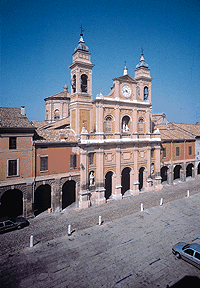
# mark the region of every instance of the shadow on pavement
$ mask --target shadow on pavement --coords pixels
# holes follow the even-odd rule
[[[199,288],[200,286],[200,279],[196,276],[185,276],[185,277],[178,281],[178,282],[171,286],[167,286],[167,288],[186,288],[184,287],[191,288],[189,287],[194,288]]]

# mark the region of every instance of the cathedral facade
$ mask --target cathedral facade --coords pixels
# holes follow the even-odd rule
[[[161,140],[159,130],[152,126],[151,80],[150,71],[142,53],[141,58],[136,68],[134,78],[128,75],[126,66],[125,66],[123,75],[113,79],[113,84],[110,94],[105,96],[101,93],[93,100],[92,89],[92,70],[94,66],[91,62],[89,50],[83,39],[83,35],[81,32],[79,43],[73,54],[73,59],[72,63],[69,67],[71,71],[71,94],[65,85],[64,91],[53,96],[46,98],[46,122],[50,123],[62,120],[66,121],[71,129],[77,137],[77,152],[80,156],[80,182],[78,194],[78,208],[84,208],[94,205],[99,205],[113,199],[119,199],[137,194],[141,191],[148,191],[162,188],[160,173],[160,147]]]

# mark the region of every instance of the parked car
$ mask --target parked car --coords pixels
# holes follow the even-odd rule
[[[180,242],[173,246],[172,251],[175,256],[180,259],[182,258],[184,260],[190,263],[200,269],[200,245],[196,243],[190,244],[184,242]]]
[[[28,219],[27,221],[24,217],[20,216],[19,216],[15,218],[11,218],[5,217],[0,219],[0,233],[4,233],[12,230],[19,229],[23,228],[24,227],[29,225]]]

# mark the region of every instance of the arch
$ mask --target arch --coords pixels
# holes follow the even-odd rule
[[[182,167],[180,166],[182,165],[176,165],[174,168],[174,180],[181,178],[180,177],[180,171]]]
[[[76,76],[74,73],[73,78],[72,82],[74,82],[72,84],[72,89],[74,94],[76,91]]]
[[[62,187],[62,209],[64,209],[76,201],[76,182],[73,180],[70,180],[66,181]]]
[[[191,163],[187,165],[186,170],[186,177],[187,177],[191,176],[192,178],[192,168],[195,166]]]
[[[23,192],[17,189],[10,190],[7,190],[2,196],[0,200],[1,203],[0,208],[0,216],[4,216],[15,217],[23,214]]]
[[[162,180],[160,181],[162,182],[167,181],[167,175],[168,167],[167,166],[163,166],[161,169],[161,172],[160,172]]]
[[[144,88],[144,101],[147,101],[148,99],[148,87],[146,85]]]
[[[144,173],[145,167],[141,167],[139,170],[139,180],[138,178],[139,184],[139,190],[142,190],[143,186],[144,178]]]
[[[87,86],[88,76],[86,74],[82,74],[81,77],[81,92],[83,92],[87,93]]]
[[[200,172],[200,162],[197,167],[197,173],[199,176]]]
[[[109,199],[112,194],[112,179],[113,173],[112,171],[108,171],[105,176],[105,196],[106,200]]]
[[[122,132],[128,132],[130,129],[129,124],[130,126],[129,122],[130,124],[130,117],[127,115],[125,115],[122,119]]]
[[[35,190],[34,195],[34,215],[36,216],[45,211],[49,208],[51,208],[51,186],[47,184],[43,185],[41,185]]]
[[[122,170],[121,177],[121,194],[124,195],[126,191],[128,191],[130,188],[130,173],[131,169],[130,167],[126,167]]]

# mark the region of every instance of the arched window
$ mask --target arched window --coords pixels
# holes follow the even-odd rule
[[[72,83],[73,81],[72,86],[73,93],[77,92],[76,91],[76,75],[73,75],[73,80]]]
[[[148,100],[148,87],[146,87],[148,86],[144,87],[144,101]]]
[[[87,80],[88,78],[86,74],[82,74],[81,77],[81,92],[86,92],[87,94]]]
[[[130,120],[129,115],[128,117],[127,115],[123,117],[122,120],[122,132],[128,132],[129,130],[129,124]]]
[[[59,120],[60,119],[59,110],[57,108],[54,112],[54,120]]]
[[[142,118],[140,118],[138,124],[138,133],[141,134],[139,133],[144,133],[144,129],[143,128],[144,124],[143,126],[144,122]]]
[[[111,133],[112,131],[112,119],[109,115],[106,119],[106,133]]]

